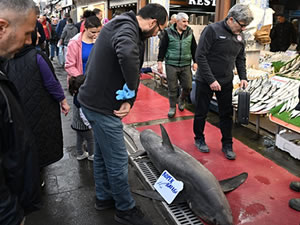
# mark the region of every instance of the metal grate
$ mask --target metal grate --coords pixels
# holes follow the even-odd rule
[[[199,219],[191,210],[188,206],[187,203],[176,204],[172,204],[168,205],[167,203],[163,202],[162,203],[163,205],[177,225],[203,225],[203,224]],[[153,185],[161,174],[158,171],[150,161],[145,162],[145,160],[134,160],[131,156],[130,159],[140,173],[144,178],[151,188],[154,189]],[[125,140],[129,147],[128,152],[130,157],[131,154],[135,152],[135,148],[132,145],[129,139],[125,136]],[[146,158],[148,157],[143,157]]]

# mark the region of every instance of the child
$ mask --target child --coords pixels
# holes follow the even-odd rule
[[[69,82],[69,91],[72,96],[74,96],[73,101],[74,105],[73,110],[73,114],[72,123],[71,127],[76,131],[77,141],[76,145],[77,147],[77,160],[82,160],[86,158],[88,158],[88,160],[93,161],[94,157],[93,152],[94,154],[94,140],[93,133],[91,127],[89,123],[82,112],[79,102],[77,100],[77,96],[79,88],[83,83],[85,78],[83,75],[81,75],[74,77],[75,76],[70,77]],[[88,141],[87,142],[87,148],[88,152],[84,151],[82,148],[84,140]]]

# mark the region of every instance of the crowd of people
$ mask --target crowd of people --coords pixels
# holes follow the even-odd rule
[[[232,7],[224,20],[209,25],[204,29],[197,45],[192,29],[188,25],[188,15],[182,12],[172,17],[172,22],[168,24],[168,14],[165,8],[158,4],[149,4],[139,10],[137,14],[131,11],[118,16],[109,22],[103,18],[101,10],[85,11],[81,21],[75,25],[67,12],[61,21],[54,17],[50,20],[44,15],[40,15],[39,9],[32,0],[0,0],[0,7],[0,182],[0,225],[23,225],[27,215],[41,207],[40,191],[43,179],[41,175],[43,168],[61,159],[63,155],[63,141],[61,119],[61,112],[67,117],[70,108],[51,61],[56,57],[67,73],[68,89],[73,98],[72,109],[72,127],[76,132],[77,160],[87,159],[93,161],[96,192],[95,206],[97,210],[116,208],[115,220],[123,224],[152,224],[151,219],[144,215],[133,199],[128,182],[128,157],[124,140],[122,118],[127,116],[134,104],[139,84],[139,75],[144,60],[145,40],[161,33],[158,60],[158,71],[163,72],[163,61],[165,61],[168,84],[168,93],[170,105],[168,117],[175,117],[177,101],[180,112],[185,109],[186,98],[192,89],[192,68],[196,73],[196,98],[194,122],[195,145],[201,152],[206,153],[210,151],[205,141],[204,128],[210,100],[215,92],[218,101],[221,133],[222,133],[222,151],[227,159],[233,160],[237,157],[232,147],[232,89],[233,69],[236,65],[242,87],[247,87],[247,79],[245,59],[245,43],[242,33],[253,19],[252,13],[247,5],[237,4]],[[292,199],[289,205],[300,212],[300,199]],[[300,182],[292,182],[291,186],[293,190],[300,191]],[[88,144],[84,150],[84,140]]]

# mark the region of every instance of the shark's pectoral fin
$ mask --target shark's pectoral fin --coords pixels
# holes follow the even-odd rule
[[[248,176],[248,173],[244,172],[234,177],[219,181],[219,182],[224,193],[230,192],[238,187],[243,183],[244,183]]]
[[[146,156],[147,154],[148,153],[144,150],[139,150],[129,155],[132,157],[135,158],[142,156]]]
[[[141,196],[151,199],[159,201],[166,201],[163,198],[157,191],[153,190],[133,190],[130,192],[132,192]],[[178,204],[182,203],[186,203],[187,201],[185,196],[182,192],[178,194],[172,203]]]
[[[151,160],[147,157],[138,158],[140,157],[132,159],[136,162],[141,163],[151,163]]]
[[[141,196],[155,200],[160,201],[164,201],[164,200],[161,195],[157,192],[153,190],[134,190],[130,191]]]

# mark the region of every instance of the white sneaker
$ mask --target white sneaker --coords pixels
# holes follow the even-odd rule
[[[89,156],[88,157],[89,162],[90,161],[94,161],[94,154],[93,154]]]
[[[78,159],[76,160],[80,160],[78,161],[82,160],[86,158],[88,158],[88,156],[89,156],[87,152],[83,152],[83,154],[82,155],[78,155],[76,158]]]

